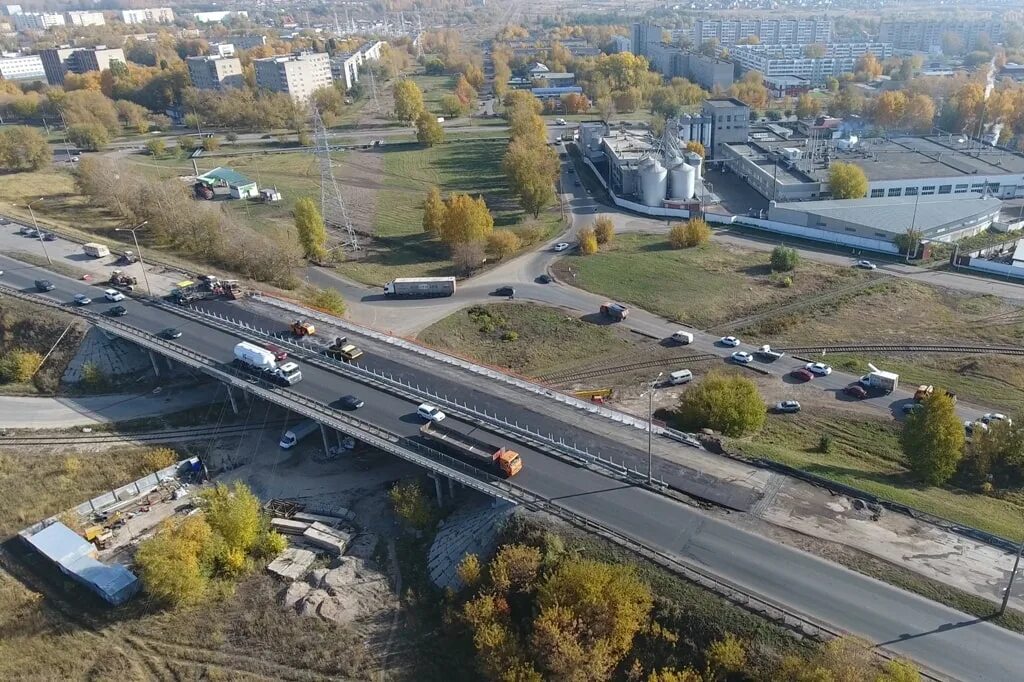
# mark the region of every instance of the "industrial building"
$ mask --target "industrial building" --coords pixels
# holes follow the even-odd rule
[[[271,91],[285,93],[298,102],[306,102],[317,89],[332,86],[332,78],[330,56],[326,53],[301,53],[296,54],[258,59],[253,61],[257,87]]]
[[[63,85],[65,76],[69,72],[78,74],[109,69],[113,61],[127,62],[122,48],[108,48],[104,45],[100,45],[93,48],[73,48],[65,45],[57,48],[48,48],[40,50],[39,55],[41,59],[47,80],[50,85]]]
[[[740,100],[733,98],[713,98],[704,101],[702,108],[702,115],[711,121],[711,131],[710,144],[705,145],[709,157],[717,159],[721,156],[725,145],[745,142],[749,136],[750,114],[750,108]]]
[[[915,17],[908,19],[896,19],[884,20],[880,23],[878,41],[892,44],[894,48],[901,51],[937,53],[941,51],[943,37],[948,33],[956,36],[962,41],[967,51],[982,49],[984,42],[990,46],[1003,41],[1003,21],[998,18],[975,20],[963,19],[928,19]]]
[[[233,57],[205,56],[189,57],[186,61],[192,85],[198,89],[205,90],[218,90],[229,87],[241,87],[245,84],[240,59]]]
[[[694,22],[692,37],[694,45],[700,45],[709,40],[716,40],[721,46],[732,46],[752,37],[758,38],[760,44],[768,45],[791,44],[827,44],[833,41],[834,22],[830,19],[824,18],[803,19],[699,19]]]
[[[0,59],[0,80],[13,81],[40,81],[45,80],[45,72],[42,61],[38,55],[5,54]]]
[[[978,192],[1003,199],[1024,198],[1024,155],[985,145],[963,137],[946,135],[919,137],[818,139],[769,142],[753,141],[724,146],[722,157],[727,168],[738,175],[768,199],[779,201],[817,200],[829,197],[828,180],[830,164],[837,162],[851,163],[861,168],[868,177],[868,198],[961,195]]]
[[[140,586],[138,578],[123,566],[117,564],[109,565],[101,563],[96,559],[97,549],[92,543],[88,542],[62,523],[56,522],[32,534],[21,534],[22,538],[36,551],[51,562],[62,572],[75,581],[85,586],[112,605],[120,605],[126,602],[138,591]]]
[[[126,24],[157,23],[172,23],[174,20],[174,15],[172,9],[167,7],[161,8],[150,8],[122,10],[121,15],[122,21]]]
[[[806,45],[736,45],[730,49],[731,58],[745,71],[757,71],[767,78],[790,76],[805,79],[815,85],[822,85],[828,77],[837,77],[842,74],[854,72],[859,58],[868,53],[873,54],[880,62],[893,56],[893,46],[888,43],[833,43],[825,46],[825,57],[806,57]]]

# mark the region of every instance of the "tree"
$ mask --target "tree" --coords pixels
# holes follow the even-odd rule
[[[710,238],[712,233],[710,228],[704,219],[700,218],[692,218],[685,223],[677,223],[670,229],[669,236],[670,245],[674,248],[691,248],[707,242]]]
[[[462,105],[462,110],[466,112],[470,111],[477,97],[477,92],[469,82],[464,75],[460,75],[456,83],[454,94],[458,98]]]
[[[210,135],[202,139],[202,147],[204,151],[215,151],[219,149],[221,145],[220,140],[216,136]],[[300,138],[300,144],[302,144],[302,140]]]
[[[951,31],[943,34],[941,41],[941,46],[943,54],[950,56],[961,54],[964,49],[964,39],[957,33]]]
[[[509,230],[495,230],[488,238],[488,251],[498,259],[506,258],[515,254],[523,246],[519,236]]]
[[[998,482],[1014,485],[1018,485],[1021,477],[1021,471],[1024,466],[1024,427],[998,420],[992,420],[985,429],[976,427],[966,451],[977,479],[987,482],[990,477]]]
[[[738,436],[759,430],[766,420],[766,406],[753,381],[744,377],[713,370],[701,382],[687,391],[680,400],[678,413],[681,421],[687,429],[711,428],[728,436]]]
[[[966,440],[963,426],[956,413],[952,398],[944,393],[937,391],[921,401],[922,408],[911,413],[906,420],[901,436],[902,449],[908,459],[911,470],[927,483],[934,485],[945,483],[953,474],[963,454]]]
[[[553,574],[538,589],[536,601],[539,613],[535,620],[531,644],[539,669],[550,673],[552,677],[566,679],[607,679],[611,671],[629,650],[635,636],[649,616],[653,603],[650,589],[629,566],[586,560],[571,560],[560,564]]]
[[[792,271],[797,265],[799,261],[799,255],[796,250],[782,245],[778,245],[772,250],[770,259],[771,269],[776,272],[785,272]]]
[[[441,232],[445,223],[445,204],[437,187],[433,186],[428,192],[427,197],[424,202],[424,214],[422,223],[423,231],[428,234],[438,236]]]
[[[26,126],[6,126],[0,130],[0,168],[7,171],[36,170],[43,167],[51,161],[52,153],[45,138],[37,129]]]
[[[579,250],[582,255],[591,255],[597,253],[599,247],[596,235],[593,229],[589,228],[583,228],[577,232],[577,239],[579,246]]]
[[[563,96],[562,100],[566,113],[571,114],[586,114],[590,109],[591,103],[588,97],[581,93],[570,93]]]
[[[742,673],[747,663],[747,653],[743,642],[729,632],[725,637],[712,643],[708,648],[706,655],[710,671],[715,675],[715,679],[725,679],[729,673]]]
[[[425,110],[422,91],[414,81],[407,79],[400,79],[393,87],[393,94],[395,102],[395,116],[400,121],[408,123],[416,120],[420,113]]]
[[[893,241],[899,248],[901,253],[910,256],[914,256],[917,252],[919,246],[923,238],[923,231],[917,228],[909,227],[904,232],[896,236]]]
[[[797,98],[796,111],[797,118],[803,119],[814,118],[820,113],[821,107],[819,101],[809,93],[803,93]]]
[[[218,483],[215,487],[202,491],[198,497],[199,507],[203,510],[205,519],[214,533],[218,535],[226,545],[228,552],[238,552],[246,555],[257,546],[261,533],[264,532],[261,502],[246,485],[237,482],[230,486]]]
[[[855,65],[855,73],[858,80],[863,81],[873,81],[883,74],[883,66],[874,54],[869,52],[862,55],[858,59]]]
[[[834,199],[848,199],[864,197],[867,193],[868,187],[868,180],[863,170],[855,164],[843,162],[833,162],[829,170],[829,187]]]
[[[614,238],[614,221],[608,216],[602,215],[595,219],[592,226],[598,244],[606,244],[611,242]]]
[[[166,152],[166,144],[162,139],[156,138],[147,141],[146,146],[147,149],[150,154],[155,157],[163,156]]]
[[[293,212],[299,243],[306,258],[315,262],[323,262],[327,257],[326,242],[327,235],[324,221],[316,204],[311,197],[302,197],[296,203]]]
[[[703,144],[698,141],[692,140],[687,142],[685,147],[686,151],[692,152],[698,154],[702,159],[706,158],[706,150]]]
[[[541,210],[555,201],[554,181],[559,171],[559,161],[554,151],[546,144],[540,144],[535,140],[523,135],[516,137],[514,132],[503,159],[503,166],[513,191],[520,198],[520,205],[536,218]],[[528,117],[540,119],[531,113]]]
[[[464,555],[457,568],[457,573],[460,580],[465,587],[472,588],[476,587],[480,581],[482,573],[481,565],[478,556],[473,553],[468,553]]]
[[[475,199],[466,194],[451,194],[445,204],[444,222],[439,234],[440,240],[450,246],[473,242],[484,243],[493,230],[493,219],[481,195]]]
[[[418,142],[427,146],[431,147],[444,141],[444,131],[442,127],[438,122],[435,116],[426,111],[421,111],[416,118],[416,126],[417,130],[416,137]]]
[[[191,135],[181,135],[176,138],[177,147],[184,153],[188,154],[192,153],[201,144],[199,138]]]
[[[907,97],[903,92],[897,91],[885,91],[878,98],[875,103],[874,112],[874,119],[877,124],[884,127],[893,127],[900,123],[904,117],[907,105]]]
[[[445,117],[454,118],[463,115],[465,111],[462,101],[455,94],[447,94],[442,96],[439,103],[440,111]]]
[[[933,126],[936,112],[935,101],[925,93],[919,93],[913,95],[906,103],[903,122],[906,127],[916,132],[929,132]]]
[[[141,542],[135,556],[135,565],[146,592],[157,600],[175,606],[198,603],[206,593],[209,580],[208,558],[205,554],[212,537],[212,530],[202,515],[194,515],[179,519],[168,519],[154,536]]]
[[[451,245],[451,257],[454,267],[460,274],[468,275],[481,266],[485,259],[485,250],[483,241],[473,241],[471,242],[456,243]]]
[[[492,584],[497,592],[504,594],[511,592],[521,592],[531,588],[541,566],[541,553],[536,547],[520,544],[509,544],[501,547],[490,564],[489,571]]]
[[[839,90],[839,83],[838,79],[832,76],[826,77],[826,89],[831,93],[837,93]]]
[[[67,134],[68,140],[76,146],[89,151],[97,151],[104,147],[109,141],[109,135],[106,129],[101,125],[93,123],[86,124],[70,125],[67,129]]]
[[[397,484],[389,490],[388,495],[396,514],[410,524],[413,528],[424,529],[433,522],[433,512],[419,484],[415,480]]]
[[[30,380],[39,367],[42,361],[42,356],[38,352],[20,349],[14,349],[4,354],[0,359],[0,382],[7,383],[24,383]]]

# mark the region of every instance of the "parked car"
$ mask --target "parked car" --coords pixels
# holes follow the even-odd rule
[[[562,118],[558,118],[555,120],[555,124],[558,125],[563,126],[561,125],[566,125],[566,120]]]
[[[167,328],[162,330],[160,334],[163,338],[168,339],[176,339],[181,337],[182,333],[179,329],[175,328]]]
[[[53,290],[55,287],[51,281],[47,280],[36,280],[34,284],[38,291],[43,292],[47,292]]]
[[[342,408],[346,410],[355,410],[364,406],[364,401],[354,395],[346,395],[340,398],[339,403]]]
[[[735,362],[741,364],[748,364],[753,361],[753,355],[747,352],[741,351],[736,351],[731,354],[731,359]]]
[[[912,402],[910,403],[906,403],[901,407],[903,414],[910,414],[919,410],[923,408],[923,405],[920,403]]]
[[[111,307],[108,311],[109,315],[115,317],[119,317],[127,315],[128,311],[126,307],[121,305]]]
[[[863,269],[873,270],[877,268],[875,264],[868,260],[858,260],[855,265],[857,267]]]
[[[694,339],[693,334],[682,330],[677,330],[672,334],[671,339],[674,342],[683,345],[687,345],[692,343]]]
[[[57,237],[54,233],[48,232],[42,233],[42,235],[43,241],[54,241],[58,238]]]
[[[1012,425],[1012,419],[1001,413],[987,413],[982,416],[980,421],[987,426],[998,421],[1007,423],[1007,425]]]
[[[810,371],[805,368],[797,368],[790,373],[792,377],[798,380],[805,381],[809,381],[813,379],[814,375]]]
[[[786,400],[780,402],[775,405],[775,411],[781,413],[796,413],[801,410],[801,406],[799,402],[795,400]]]
[[[965,420],[964,423],[965,432],[968,436],[973,435],[975,430],[986,432],[988,431],[988,425],[980,421]]]
[[[858,399],[863,399],[867,397],[868,393],[863,387],[858,384],[853,384],[844,388],[844,393],[853,398]]]
[[[446,416],[445,413],[435,406],[426,403],[418,405],[417,410],[417,414],[421,417],[431,422],[436,423],[444,420]]]
[[[21,234],[25,236],[34,238],[34,237],[38,236],[39,232],[35,229],[30,227],[22,228]]]
[[[719,343],[725,346],[731,347],[735,347],[740,345],[740,341],[737,337],[731,336],[725,336],[720,339]]]
[[[493,292],[497,296],[504,296],[513,297],[515,293],[515,289],[509,285],[504,287],[500,287]]]
[[[562,252],[570,248],[570,244],[565,242],[558,242],[553,247],[553,251],[558,252]]]
[[[104,291],[104,295],[107,300],[113,302],[119,302],[125,299],[124,294],[114,289],[108,289]]]
[[[809,363],[805,365],[805,369],[818,376],[826,376],[832,374],[832,369],[828,364],[817,362],[815,363]]]
[[[84,294],[76,294],[73,299],[77,305],[82,306],[91,304],[92,300],[91,298]]]

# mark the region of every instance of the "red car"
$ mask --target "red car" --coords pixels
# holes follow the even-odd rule
[[[809,381],[813,379],[814,375],[808,370],[803,368],[795,369],[791,374],[794,378],[804,381]]]
[[[283,349],[273,344],[267,343],[268,344],[263,344],[265,349],[273,353],[276,361],[279,362],[284,362],[288,357],[288,353]]]
[[[863,387],[857,384],[853,384],[846,387],[844,391],[847,395],[856,399],[863,399],[867,397],[868,393]]]

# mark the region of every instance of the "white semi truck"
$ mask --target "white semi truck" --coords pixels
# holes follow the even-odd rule
[[[234,348],[234,366],[250,374],[256,375],[273,383],[284,386],[291,386],[302,380],[302,374],[295,362],[285,362],[279,365],[274,353],[267,349],[248,342],[239,342]]]
[[[389,297],[444,297],[453,295],[456,290],[456,279],[452,277],[422,277],[418,278],[397,278],[384,284],[384,294]]]

